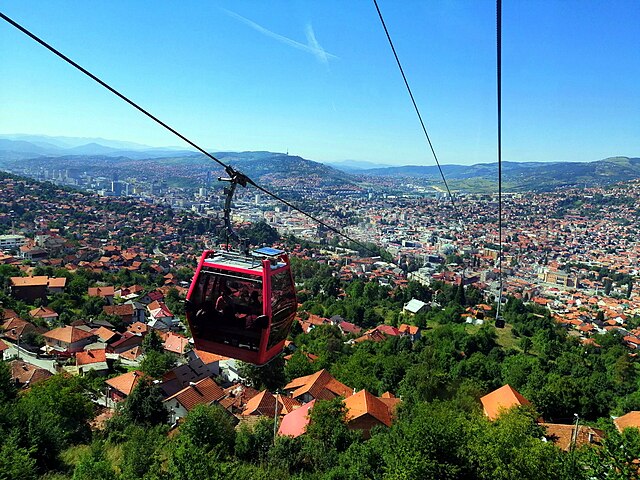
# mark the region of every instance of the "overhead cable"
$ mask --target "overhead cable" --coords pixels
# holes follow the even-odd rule
[[[448,194],[455,214],[459,216],[459,213],[455,203],[454,199],[447,182],[441,165],[435,151],[421,114],[414,97],[401,63],[398,56],[392,40],[380,9],[378,5],[377,0],[373,0],[376,9],[383,28],[397,64],[407,90],[425,136],[440,173],[443,183],[446,188]]]
[[[39,37],[1,12],[0,17],[29,37],[66,62],[136,109],[172,133],[204,155],[217,163],[224,168],[227,173],[231,176],[238,173],[233,167],[225,163],[170,126],[104,81],[80,65]],[[347,235],[336,228],[326,223],[315,216],[305,211],[268,190],[260,186],[245,175],[247,182],[262,192],[292,209],[302,214],[340,236],[353,243],[372,253],[377,253],[365,244]]]

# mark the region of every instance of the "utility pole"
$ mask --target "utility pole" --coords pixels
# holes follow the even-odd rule
[[[279,391],[276,391],[275,400],[274,422],[273,433],[274,440],[274,444],[275,444],[277,432],[278,409],[278,401]]]
[[[21,333],[17,334],[17,359],[20,360],[20,341]],[[16,328],[12,329],[12,333],[16,334],[17,332]]]
[[[574,451],[577,441],[579,424],[579,415],[575,413],[574,412],[575,422],[575,430],[572,436],[570,447],[570,451]]]

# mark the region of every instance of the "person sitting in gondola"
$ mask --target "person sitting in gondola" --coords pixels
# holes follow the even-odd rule
[[[234,317],[234,312],[233,303],[231,297],[231,293],[229,289],[225,288],[221,293],[216,301],[215,305],[215,309],[222,318],[223,319],[228,322],[232,321]]]

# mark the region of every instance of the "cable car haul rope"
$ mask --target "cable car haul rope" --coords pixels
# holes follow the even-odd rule
[[[196,348],[231,357],[259,365],[265,364],[281,352],[297,311],[297,300],[288,255],[283,251],[271,248],[262,248],[250,252],[235,233],[230,219],[232,199],[237,186],[251,186],[351,242],[373,253],[369,247],[256,183],[252,179],[216,157],[36,35],[1,12],[0,17],[8,23],[84,74],[207,157],[222,167],[229,178],[218,178],[230,184],[225,190],[224,222],[228,237],[240,245],[239,252],[203,251],[186,299],[186,314]],[[501,101],[501,0],[497,0],[497,69],[498,101],[498,181],[499,215],[498,225],[499,243],[498,267],[499,271],[499,291],[495,327],[505,326],[500,314],[503,288],[502,261]],[[377,0],[373,1],[405,85],[450,199],[454,214],[464,226],[446,179],[378,5]]]

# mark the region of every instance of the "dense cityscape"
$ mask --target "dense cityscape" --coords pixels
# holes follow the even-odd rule
[[[240,192],[233,207],[233,222],[254,246],[274,245],[290,252],[299,301],[295,325],[283,354],[262,368],[195,348],[185,318],[184,299],[201,251],[225,243],[221,210],[224,194],[206,173],[203,182],[179,188],[152,176],[145,182],[71,176],[65,170],[32,172],[34,179],[2,173],[0,196],[2,303],[3,402],[18,412],[1,420],[8,435],[0,462],[11,478],[184,478],[230,477],[379,478],[401,474],[414,478],[476,478],[595,478],[614,464],[623,476],[635,471],[637,440],[640,411],[635,350],[640,344],[638,180],[597,187],[505,194],[502,273],[504,329],[494,327],[500,283],[497,195],[454,191],[455,204],[439,190],[402,192],[402,183],[388,178],[378,189],[362,183],[345,187],[319,181],[299,182],[291,194],[305,207],[355,240],[379,248],[379,256],[360,250],[298,212],[250,190]],[[393,442],[402,442],[409,451],[423,451],[408,431],[438,424],[448,425],[433,440],[451,444],[451,452],[430,451],[412,472],[405,459],[392,462]],[[353,459],[376,447],[382,463],[353,464]],[[523,458],[520,466],[499,457],[507,446]],[[19,417],[37,423],[25,430],[11,426]],[[56,420],[38,419],[55,403]],[[275,179],[273,187],[286,196],[288,186]],[[332,454],[322,459],[312,451],[321,447]],[[459,427],[470,433],[454,442]],[[462,460],[469,448],[476,455]]]

